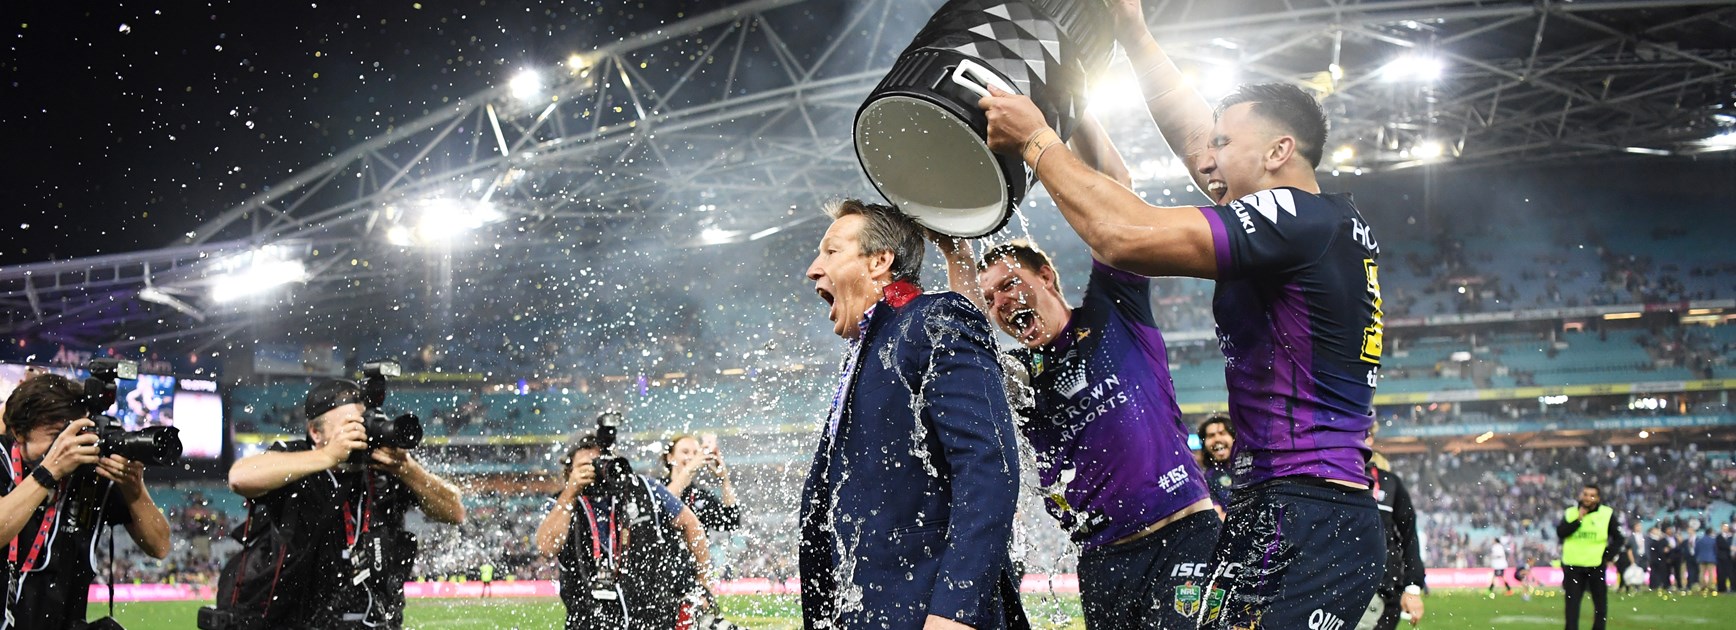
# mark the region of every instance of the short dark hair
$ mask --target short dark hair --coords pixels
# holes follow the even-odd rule
[[[1197,435],[1203,440],[1209,427],[1215,424],[1220,424],[1224,426],[1224,430],[1233,438],[1235,437],[1234,429],[1230,422],[1230,418],[1227,414],[1221,413],[1214,413],[1201,422],[1198,428]]]
[[[1601,497],[1601,490],[1600,486],[1596,483],[1584,483],[1583,488],[1587,489],[1591,489],[1597,491]]]
[[[1031,240],[1018,238],[994,247],[983,254],[976,268],[979,272],[1004,259],[1011,259],[1018,265],[1028,268],[1035,272],[1047,267],[1054,269],[1052,258]],[[1056,271],[1057,283],[1059,280],[1058,270]]]
[[[582,435],[571,444],[561,462],[564,476],[570,474],[575,463],[574,459],[578,451],[588,449],[600,449],[599,439],[593,431]]]
[[[848,215],[862,215],[867,222],[858,235],[862,255],[891,252],[894,256],[890,272],[893,281],[905,281],[919,285],[925,249],[923,230],[911,218],[889,205],[866,203],[853,198],[830,201],[824,207],[825,213],[834,221]]]
[[[29,378],[18,385],[6,401],[4,419],[6,431],[20,441],[38,427],[54,423],[70,421],[85,417],[89,412],[82,403],[83,388],[79,383],[58,374],[44,373]]]
[[[1318,167],[1321,162],[1329,128],[1328,120],[1319,102],[1299,87],[1284,83],[1243,84],[1218,104],[1216,115],[1221,116],[1224,111],[1238,104],[1250,103],[1254,113],[1283,127],[1296,139],[1298,151],[1311,167]]]

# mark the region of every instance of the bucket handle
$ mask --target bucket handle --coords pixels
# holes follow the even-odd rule
[[[951,74],[952,81],[958,85],[978,95],[985,98],[991,95],[986,86],[991,85],[1004,92],[1015,94],[1019,93],[992,71],[971,59],[961,59]]]

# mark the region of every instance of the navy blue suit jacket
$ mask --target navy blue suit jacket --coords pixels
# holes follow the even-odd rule
[[[929,613],[982,629],[1026,627],[1008,554],[1019,479],[1015,433],[989,324],[982,313],[957,293],[916,294],[912,284],[890,287],[868,322],[857,368],[844,397],[843,412],[835,434],[825,428],[803,493],[800,562],[804,619],[808,628],[920,628]]]

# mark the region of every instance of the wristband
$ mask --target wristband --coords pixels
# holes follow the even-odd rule
[[[56,479],[52,472],[44,466],[37,466],[30,476],[37,481],[43,488],[52,490],[58,483],[58,479]]]
[[[1415,595],[1422,595],[1422,589],[1417,585],[1411,584],[1413,585],[1407,585],[1404,589],[1404,594]]]
[[[1051,129],[1045,127],[1032,134],[1023,145],[1022,156],[1026,162],[1031,164],[1034,168],[1044,152],[1049,148],[1060,143],[1059,135]]]

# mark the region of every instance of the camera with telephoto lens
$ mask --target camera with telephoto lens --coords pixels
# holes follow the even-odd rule
[[[621,496],[632,484],[633,471],[627,459],[615,453],[614,449],[617,439],[617,432],[623,417],[619,412],[610,411],[600,414],[597,420],[596,442],[599,454],[593,461],[595,480],[583,490],[584,494],[592,497]]]
[[[367,450],[351,451],[350,463],[366,463],[371,460],[369,453],[376,448],[389,447],[404,449],[416,449],[423,438],[423,427],[418,417],[412,413],[406,413],[389,419],[382,409],[386,398],[387,390],[387,378],[401,375],[401,366],[394,360],[375,360],[362,365],[363,378],[359,384],[363,393],[363,422],[367,439]]]
[[[105,412],[116,400],[117,380],[138,380],[138,367],[136,362],[116,359],[93,359],[86,365],[91,375],[84,382],[81,401],[95,425],[90,431],[99,436],[100,455],[105,456],[117,454],[129,460],[151,466],[170,466],[179,462],[183,448],[177,428],[164,426],[143,427],[135,431],[126,431],[122,423]]]

